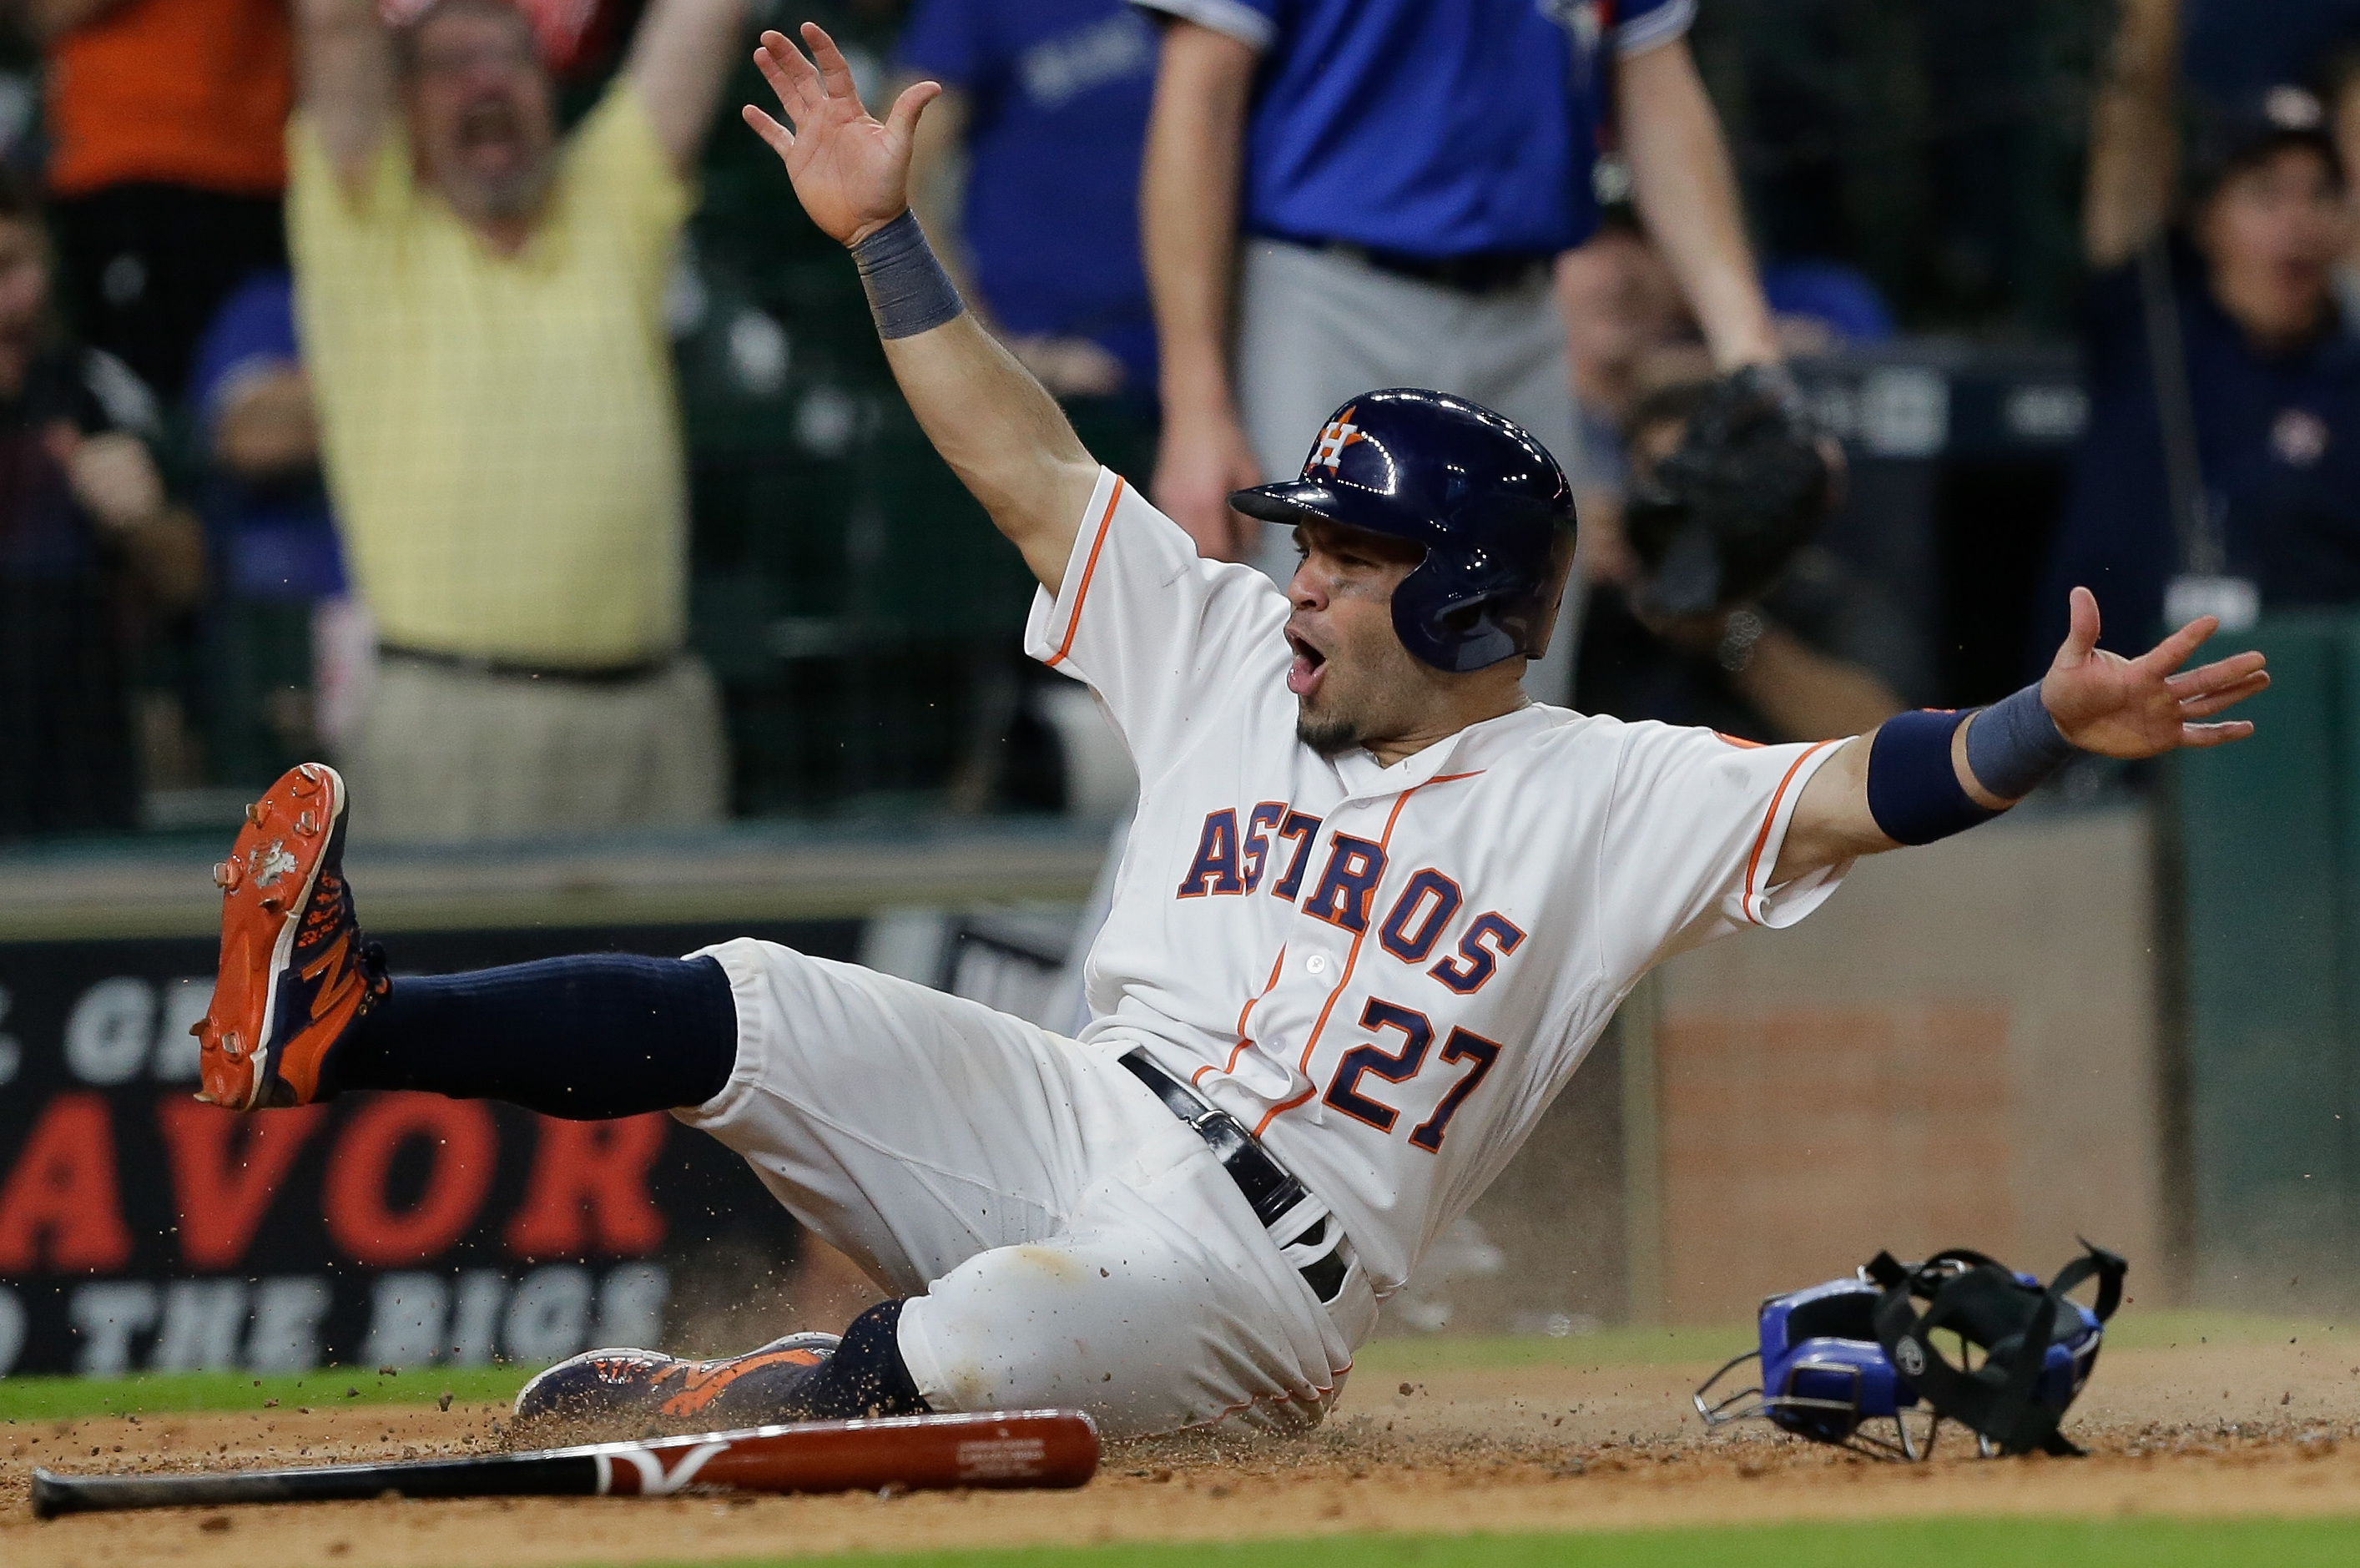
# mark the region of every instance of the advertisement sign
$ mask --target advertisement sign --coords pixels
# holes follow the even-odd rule
[[[497,1358],[541,1363],[598,1345],[660,1343],[684,1264],[725,1251],[792,1261],[797,1228],[732,1153],[661,1113],[606,1124],[560,1121],[502,1105],[418,1094],[354,1094],[322,1105],[240,1116],[197,1102],[198,1045],[189,1030],[210,1002],[214,945],[206,940],[0,943],[0,1375],[486,1364]],[[451,972],[583,951],[677,954],[733,935],[755,934],[832,959],[857,955],[859,923],[830,920],[745,931],[701,928],[403,933],[391,942],[396,974]]]

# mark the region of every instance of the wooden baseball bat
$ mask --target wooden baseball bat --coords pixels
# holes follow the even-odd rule
[[[456,1458],[173,1475],[91,1475],[34,1471],[33,1512],[43,1519],[71,1512],[248,1503],[368,1499],[392,1492],[410,1498],[506,1496],[667,1496],[691,1489],[811,1492],[883,1488],[1075,1487],[1091,1479],[1098,1459],[1098,1436],[1090,1416],[1076,1410],[1048,1410],[1005,1413],[948,1414],[776,1425],[690,1436]]]

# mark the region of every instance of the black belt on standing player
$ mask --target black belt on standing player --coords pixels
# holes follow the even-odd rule
[[[1257,235],[1300,248],[1344,257],[1390,275],[1467,296],[1480,298],[1523,289],[1546,278],[1555,257],[1546,252],[1486,251],[1443,256],[1426,256],[1338,240],[1284,234],[1265,227],[1255,230]]]
[[[1161,1068],[1140,1048],[1121,1055],[1120,1063],[1158,1096],[1164,1105],[1202,1138],[1249,1203],[1258,1219],[1267,1229],[1311,1195],[1307,1187],[1266,1149],[1234,1116],[1211,1105],[1191,1086]],[[1341,1254],[1342,1232],[1331,1216],[1325,1216],[1296,1243],[1328,1247],[1321,1256],[1298,1270],[1322,1304],[1332,1302],[1340,1291],[1348,1269]]]

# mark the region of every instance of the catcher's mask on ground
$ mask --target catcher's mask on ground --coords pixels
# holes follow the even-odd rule
[[[2095,1366],[2105,1323],[2119,1303],[2126,1266],[2121,1258],[2084,1243],[2085,1251],[2046,1285],[1968,1248],[1948,1249],[1919,1264],[1902,1264],[1882,1252],[1854,1276],[1766,1299],[1759,1311],[1759,1347],[1725,1363],[1697,1392],[1693,1402],[1709,1427],[1755,1416],[1804,1437],[1896,1458],[1920,1459],[1929,1454],[1946,1419],[1974,1432],[1983,1454],[2076,1455],[2081,1452],[2058,1427]],[[1759,1384],[1715,1400],[1712,1391],[1736,1367],[1759,1359]],[[2066,1294],[2090,1279],[2098,1282],[2095,1304],[2085,1308]],[[1934,1336],[1939,1333],[1959,1352],[1954,1364]]]
[[[1421,663],[1442,671],[1467,674],[1519,656],[1536,657],[1546,651],[1573,556],[1577,522],[1570,485],[1557,463],[1527,431],[1491,409],[1446,394],[1411,387],[1365,393],[1339,408],[1317,433],[1298,479],[1236,492],[1229,504],[1248,516],[1290,526],[1320,521],[1393,539],[1420,553],[1391,595],[1392,618],[1402,646]]]

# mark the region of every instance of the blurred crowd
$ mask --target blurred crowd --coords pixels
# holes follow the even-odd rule
[[[383,839],[427,842],[706,824],[748,805],[748,742],[733,743],[723,594],[696,591],[696,563],[721,551],[699,442],[719,428],[684,383],[695,322],[716,318],[740,382],[776,386],[791,349],[770,314],[714,310],[730,235],[697,214],[792,207],[784,180],[742,186],[715,128],[759,29],[814,16],[843,33],[871,100],[921,76],[948,89],[921,124],[911,200],[970,304],[1207,553],[1289,575],[1289,543],[1228,508],[1229,490],[1284,475],[1356,391],[1430,385],[1494,406],[1535,431],[1576,477],[1583,584],[1527,685],[1539,699],[1778,740],[1857,733],[1931,691],[1887,583],[1828,541],[1807,544],[1740,596],[1680,601],[1659,548],[1622,522],[1713,379],[1754,366],[1806,408],[1809,364],[1891,348],[1903,323],[1865,272],[1838,254],[1759,255],[1725,136],[1689,42],[1698,0],[840,0],[809,10],[749,0],[19,0],[7,17],[36,62],[39,105],[0,187],[0,839],[158,825],[158,801],[252,782],[294,757],[324,751],[348,771]],[[2097,59],[2072,114],[2087,124],[2080,347],[2089,412],[2046,556],[2008,564],[2031,605],[2024,674],[2045,665],[2074,583],[2098,592],[2110,647],[2144,646],[2165,620],[2360,601],[2360,250],[2345,177],[2360,148],[2360,3],[2120,0],[2096,16]],[[1029,798],[1004,758],[1027,718],[1086,748],[1087,722],[1000,651],[959,670],[973,723],[943,787],[954,804]],[[772,216],[738,220],[745,273],[810,304],[797,338],[857,359],[868,328],[841,258],[780,249]],[[742,441],[831,451],[877,422],[851,402],[809,399]],[[817,626],[858,659],[861,619],[762,613],[772,652]],[[810,484],[858,557],[890,517]]]

